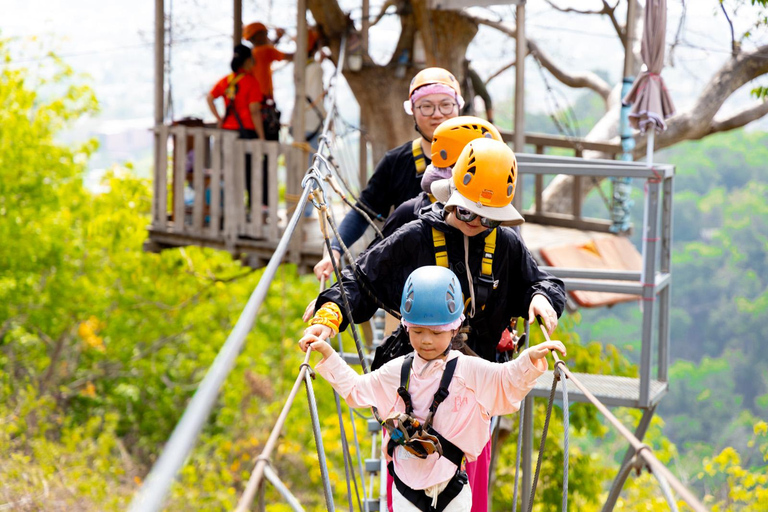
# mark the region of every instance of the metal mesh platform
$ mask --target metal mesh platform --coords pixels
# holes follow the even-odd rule
[[[575,377],[599,400],[608,406],[623,406],[637,408],[641,408],[639,404],[640,388],[640,380],[636,378],[590,374],[574,373]],[[538,380],[537,384],[531,392],[531,396],[548,398],[552,387],[553,371],[547,371]],[[651,406],[658,403],[668,390],[668,383],[656,380],[651,380],[650,384],[649,401]],[[572,382],[568,382],[568,394],[569,402],[589,402],[584,395]],[[562,384],[558,383],[555,395],[556,400],[562,400]]]

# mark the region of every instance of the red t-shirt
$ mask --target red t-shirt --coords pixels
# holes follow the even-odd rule
[[[261,103],[263,98],[258,81],[251,75],[246,73],[241,75],[231,74],[223,78],[217,82],[210,92],[212,98],[225,97],[225,104],[229,110],[230,99],[228,98],[227,89],[231,81],[238,80],[235,84],[236,90],[235,95],[234,106],[224,118],[222,125],[223,129],[237,130],[240,128],[235,113],[235,109],[245,129],[255,130],[252,117],[250,112],[249,105],[255,103]]]
[[[252,69],[253,76],[256,78],[261,87],[262,96],[273,97],[273,90],[271,66],[272,62],[284,60],[286,58],[285,54],[278,50],[273,45],[262,45],[253,47],[252,53],[254,60],[254,65]]]

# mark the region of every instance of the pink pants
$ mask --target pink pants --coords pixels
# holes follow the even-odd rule
[[[491,440],[490,439],[475,462],[471,462],[466,465],[466,470],[472,494],[472,512],[487,512],[488,506],[488,492],[489,476],[491,453]],[[394,481],[391,475],[387,472],[387,503],[389,512],[393,512],[392,501],[392,489]]]

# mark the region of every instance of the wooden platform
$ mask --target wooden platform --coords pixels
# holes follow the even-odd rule
[[[599,400],[607,406],[619,406],[641,408],[639,404],[640,388],[640,379],[616,376],[574,373],[575,377]],[[535,387],[531,392],[530,396],[548,398],[551,391],[553,376],[553,371],[548,371],[538,379]],[[651,406],[657,404],[668,391],[668,383],[655,380],[651,380],[650,387],[649,401]],[[571,381],[567,385],[569,402],[588,402],[585,396]],[[555,398],[562,402],[562,383],[558,383]]]

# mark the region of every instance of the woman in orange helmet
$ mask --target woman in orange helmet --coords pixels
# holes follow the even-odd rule
[[[453,74],[442,68],[425,68],[413,77],[409,87],[409,99],[404,102],[405,112],[413,116],[415,129],[421,136],[389,151],[377,166],[365,189],[361,192],[358,205],[378,220],[385,220],[391,209],[416,196],[421,192],[421,180],[427,167],[430,163],[432,137],[436,128],[446,120],[456,117],[464,104],[459,83]],[[345,217],[339,227],[339,233],[343,242],[348,247],[360,238],[368,227],[366,219],[353,209]],[[317,279],[329,277],[333,271],[331,255],[327,255],[313,268]],[[332,244],[332,256],[338,263],[342,246],[335,237]]]

